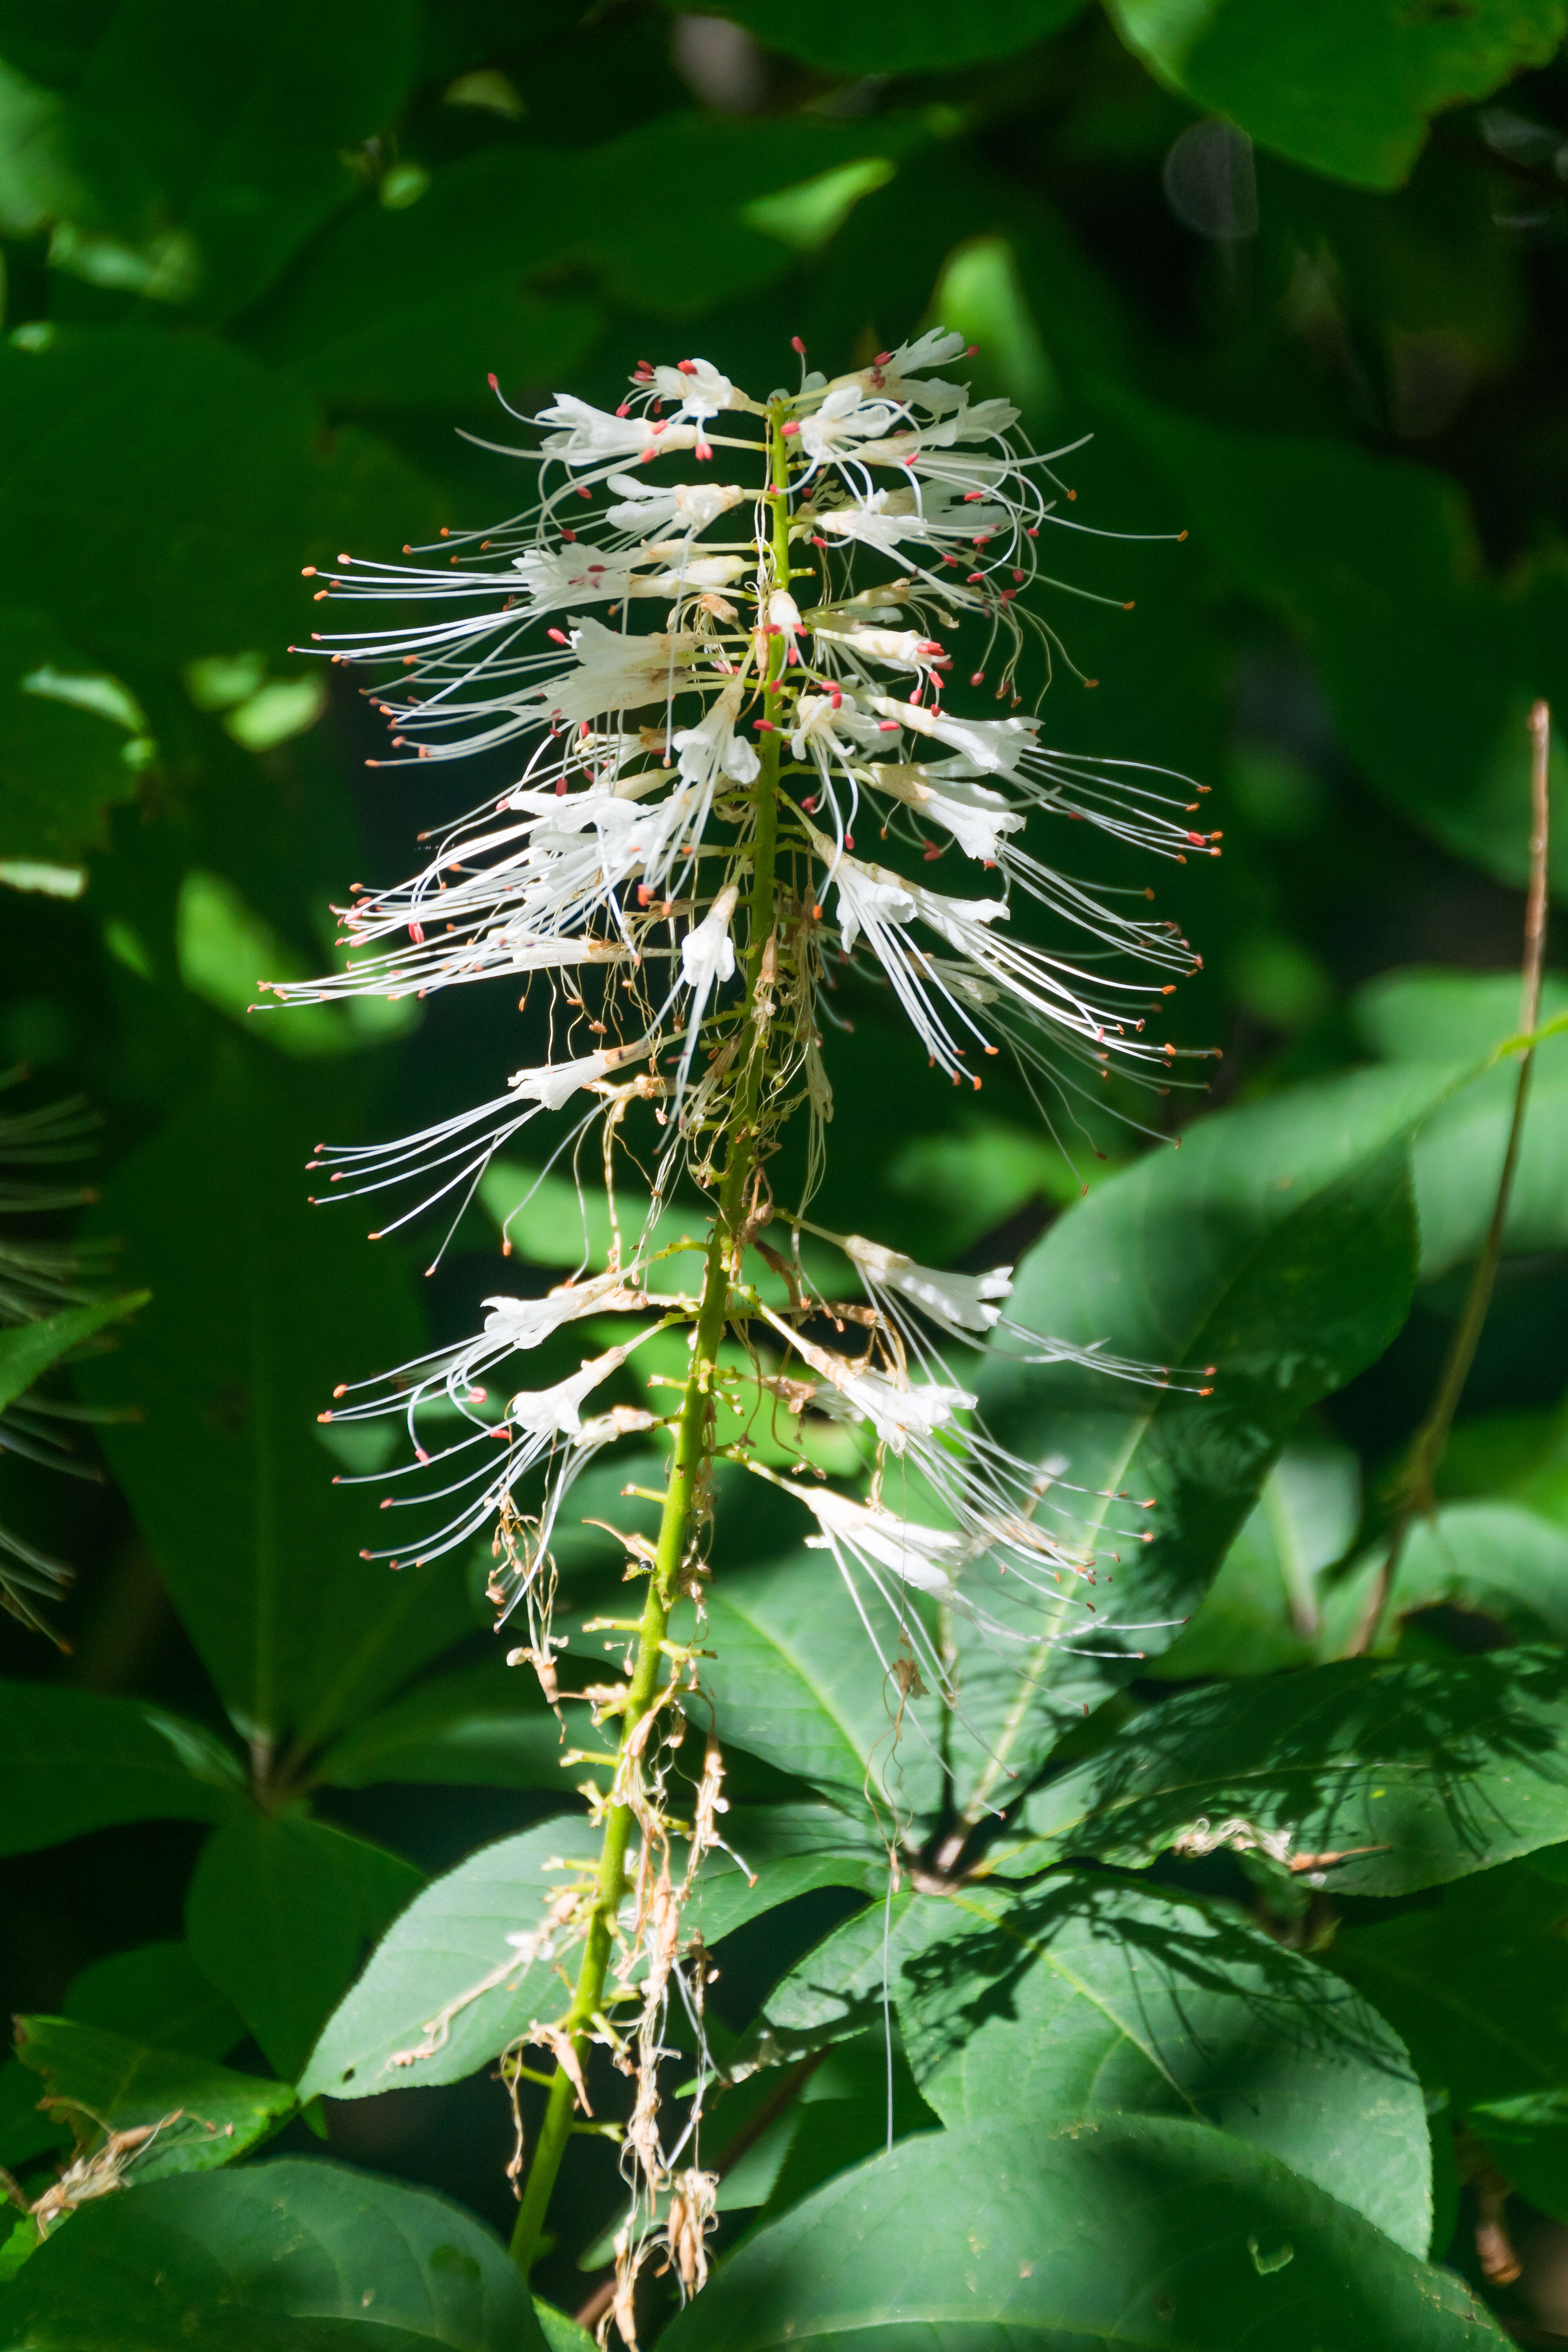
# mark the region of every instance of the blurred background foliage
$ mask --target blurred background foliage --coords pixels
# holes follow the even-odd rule
[[[1152,0],[910,0],[895,13],[830,0],[695,14],[616,0],[0,0],[0,902],[5,940],[0,1049],[19,1119],[80,1097],[100,1124],[57,1143],[82,1157],[37,1190],[21,1134],[16,1226],[59,1254],[44,1409],[84,1399],[104,1425],[0,1421],[0,1517],[16,1556],[77,1563],[57,1654],[0,1619],[3,1670],[237,1728],[275,1814],[228,1816],[221,1743],[173,1823],[134,1792],[156,1763],[126,1717],[121,1828],[54,1770],[32,1792],[61,1845],[6,1864],[5,2006],[124,2022],[91,1990],[108,1957],[190,1936],[209,2050],[292,2071],[374,1934],[416,1880],[545,1811],[493,1696],[463,1579],[402,1586],[358,1561],[358,1518],[312,1418],[332,1386],[469,1327],[524,1171],[498,1170],[430,1280],[405,1235],[367,1251],[356,1218],[308,1209],[302,1165],[317,1139],[395,1130],[473,1099],[524,1055],[505,995],[251,1016],[258,979],[308,971],[330,953],[332,897],[401,871],[410,834],[475,794],[367,768],[382,739],[351,677],[309,656],[310,562],[383,556],[524,503],[488,376],[523,412],[562,388],[613,407],[636,361],[701,353],[759,393],[789,371],[792,333],[832,373],[939,319],[971,334],[977,388],[1016,399],[1038,446],[1074,446],[1061,573],[1101,600],[1052,605],[1068,650],[1046,707],[1063,746],[1153,761],[1211,784],[1226,856],[1185,868],[1165,896],[1205,957],[1172,1034],[1226,1049],[1210,1097],[1173,1095],[1167,1127],[1355,1066],[1464,1063],[1512,1027],[1528,833],[1528,706],[1544,695],[1568,718],[1568,91],[1561,0],[1408,9],[1387,0],[1224,0],[1175,11]],[[1568,1045],[1545,1054],[1499,1291],[1445,1475],[1457,1540],[1404,1556],[1404,1640],[1484,1647],[1521,1625],[1565,1636],[1559,1549],[1567,1544]],[[1479,1087],[1441,1113],[1415,1152],[1422,1278],[1394,1346],[1318,1412],[1163,1674],[1175,1679],[1334,1654],[1312,1580],[1365,1543],[1389,1466],[1425,1409],[1482,1231],[1508,1103]],[[1107,1119],[1068,1154],[1005,1078],[948,1098],[874,1003],[834,1041],[845,1140],[824,1213],[942,1264],[1013,1259],[1141,1136]],[[504,2223],[505,2105],[473,2083],[335,2109],[338,2151],[450,2188]],[[571,1197],[547,1182],[515,1222],[510,1281],[543,1286],[577,1256]],[[475,1680],[464,1769],[394,1693],[439,1656]],[[281,2009],[246,1987],[303,1917],[336,1922]],[[1554,883],[1568,882],[1568,796],[1554,757]],[[727,1521],[721,1558],[756,1555],[755,1506]],[[41,1475],[62,1431],[85,1479]]]

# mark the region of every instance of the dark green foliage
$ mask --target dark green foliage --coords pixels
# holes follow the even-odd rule
[[[1568,2218],[1568,1037],[1540,1050],[1494,1306],[1446,1463],[1382,1592],[1397,1482],[1491,1219],[1515,1094],[1531,698],[1554,698],[1552,879],[1568,878],[1568,447],[1561,429],[1568,114],[1564,1],[918,0],[678,10],[660,0],[0,0],[0,535],[8,561],[0,629],[0,1066],[26,1108],[79,1093],[105,1116],[84,1276],[71,1190],[0,1236],[0,1518],[12,1556],[82,1563],[59,1657],[0,1619],[0,1847],[18,2054],[0,2067],[0,2158],[29,2207],[0,2244],[0,2352],[587,2352],[572,2313],[609,2264],[626,2190],[608,2139],[574,2141],[532,2297],[503,2251],[514,2125],[495,2062],[556,2011],[563,1951],[534,1933],[601,1844],[581,1787],[609,1738],[580,1704],[641,1600],[605,1525],[646,1531],[664,1462],[654,1437],[586,1473],[557,1534],[560,1714],[489,1632],[485,1549],[391,1571],[377,1433],[322,1422],[336,1389],[471,1330],[479,1300],[560,1280],[578,1248],[564,1162],[496,1241],[545,1159],[531,1129],[453,1231],[364,1238],[388,1198],[308,1206],[314,1147],[406,1130],[498,1088],[543,1036],[506,992],[253,1015],[258,983],[318,968],[346,889],[399,872],[405,838],[515,781],[504,760],[474,786],[363,768],[384,746],[349,676],[310,660],[315,563],[383,559],[526,503],[510,418],[566,390],[613,408],[631,365],[700,352],[749,386],[863,363],[939,316],[973,339],[975,394],[1014,397],[1062,478],[1049,569],[1105,602],[1044,601],[1067,652],[1042,709],[1051,741],[1194,777],[1226,856],[1159,871],[1158,908],[1205,955],[1148,1034],[1225,1057],[1173,1066],[1170,1094],[1031,1095],[994,1064],[981,1094],[936,1087],[879,995],[848,982],[830,997],[836,1114],[816,1217],[946,1266],[1017,1265],[1010,1312],[1025,1327],[1170,1371],[1138,1384],[999,1348],[953,1360],[1000,1439],[1046,1473],[1063,1538],[1099,1552],[1092,1643],[1009,1578],[1003,1639],[929,1616],[959,1686],[948,1717],[898,1647],[886,1673],[833,1561],[736,1462],[717,1477],[710,1580],[671,1627],[700,1654],[670,1787],[689,1811],[711,1731],[731,1800],[685,1916],[703,1943],[664,2020],[669,2110],[690,2095],[698,1999],[715,2074],[688,2161],[718,2172],[712,2279],[687,2306],[650,2264],[637,2305],[643,2343],[682,2352],[854,2344],[857,2351],[1474,2352],[1540,2320],[1531,2289],[1486,2288],[1470,2251],[1479,2211]],[[12,1433],[50,1412],[84,1480],[47,1482]],[[1094,887],[1144,891],[1143,864],[1074,836]],[[595,2126],[626,2117],[626,2084],[603,2047],[588,2066]],[[912,1473],[889,1464],[889,1502],[924,1509]],[[542,2105],[514,2084],[525,2153]]]

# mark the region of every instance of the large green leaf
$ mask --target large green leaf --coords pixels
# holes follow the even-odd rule
[[[22,2063],[43,2081],[42,2103],[68,2122],[89,2152],[101,2145],[104,2134],[161,2126],[136,2158],[135,2176],[139,2182],[168,2174],[214,2168],[235,2159],[281,2126],[296,2105],[292,2086],[213,2064],[182,2050],[147,2046],[121,2034],[65,2019],[28,2016],[16,2020],[16,2046]]]
[[[227,343],[127,327],[37,330],[0,346],[0,529],[28,581],[28,594],[85,646],[132,660],[177,663],[303,636],[313,609],[299,576],[303,562],[332,559],[348,540],[395,547],[437,521],[428,484],[364,434],[325,439],[310,401]]]
[[[919,2345],[984,2352],[1057,2352],[1062,2347],[1173,2346],[1176,2352],[1313,2352],[1375,2345],[1380,2352],[1470,2352],[1505,2340],[1456,2278],[1416,2261],[1361,2217],[1260,2150],[1206,2126],[1162,2118],[1105,2118],[1044,2132],[1036,2125],[977,2126],[917,2137],[836,2180],[743,2245],[661,2339],[674,2352],[756,2352],[852,2342],[862,2352]]]
[[[47,2241],[0,2302],[0,2346],[16,2352],[165,2352],[174,2343],[194,2352],[350,2352],[363,2342],[365,2352],[542,2352],[543,2342],[522,2277],[496,2240],[464,2210],[431,2193],[325,2162],[288,2158],[237,2170],[161,2181],[89,2204]]]
[[[6,751],[0,776],[0,858],[53,862],[106,844],[105,810],[133,796],[152,751],[140,710],[124,687],[71,643],[46,615],[9,607],[0,610],[0,723]]]
[[[499,1658],[430,1679],[348,1731],[331,1747],[316,1767],[316,1778],[334,1786],[362,1787],[385,1781],[440,1783],[553,1790],[565,1798],[581,1767],[564,1764],[564,1736],[559,1718],[543,1705],[532,1677],[508,1666]]]
[[[1563,39],[1568,17],[1561,0],[1478,0],[1459,10],[1404,8],[1396,0],[1316,0],[1305,9],[1283,0],[1107,0],[1114,21],[1130,47],[1160,76],[1206,109],[1230,116],[1258,140],[1300,163],[1363,186],[1394,188],[1407,176],[1426,139],[1429,116],[1446,107],[1484,96],[1522,66],[1545,64]]]
[[[199,1969],[185,1942],[169,1940],[136,1947],[89,1963],[72,1979],[62,2005],[66,2018],[122,2034],[154,2047],[174,2049],[216,2061],[225,2059],[245,2034],[244,2023],[237,2011]]]
[[[1414,1281],[1415,1251],[1405,1139],[1443,1091],[1443,1080],[1430,1071],[1360,1074],[1210,1119],[1185,1132],[1179,1151],[1157,1151],[1108,1181],[1060,1220],[1022,1265],[1009,1314],[1026,1328],[1145,1363],[1189,1369],[1182,1383],[1116,1382],[1065,1366],[1030,1368],[995,1349],[978,1377],[983,1406],[995,1433],[1030,1461],[1065,1457],[1080,1519],[1068,1539],[1099,1556],[1093,1650],[1132,1659],[1163,1651],[1193,1609],[1254,1505],[1274,1454],[1301,1412],[1376,1359],[1404,1322]],[[1063,1633],[1084,1626],[1076,1583],[1055,1609],[1036,1612],[1022,1669],[973,1643],[965,1708],[984,1737],[984,1754],[973,1759],[972,1814],[1010,1793],[1007,1775],[1035,1769],[1096,1668],[1079,1661]],[[1215,1365],[1212,1397],[1193,1392],[1206,1381],[1190,1368]]]
[[[810,1783],[855,1814],[863,1815],[868,1800],[929,1811],[939,1790],[929,1711],[901,1707],[898,1685],[883,1672],[865,1623],[829,1555],[803,1549],[773,1565],[719,1578],[704,1600],[709,1620],[699,1695],[688,1710],[700,1725],[710,1704],[720,1737]],[[871,1594],[868,1601],[886,1655],[897,1652],[898,1631]]]
[[[1056,32],[1081,12],[1086,0],[979,0],[979,4],[957,12],[940,0],[913,0],[891,17],[836,5],[836,0],[804,0],[785,12],[767,6],[764,0],[728,0],[723,14],[747,27],[763,44],[834,72],[855,75],[923,72],[1008,56]]]
[[[201,1968],[232,2001],[280,2074],[291,2077],[300,2070],[327,2016],[349,1987],[368,1947],[423,1887],[423,1874],[388,1851],[297,1814],[272,1819],[250,1811],[225,1826],[204,1848],[186,1897],[186,1927],[192,1952]]]
[[[1361,2212],[1412,2252],[1426,2252],[1431,2228],[1430,2158],[1423,2100],[1400,2042],[1364,2002],[1345,2002],[1332,1977],[1215,1907],[1106,1877],[1051,1877],[1016,1895],[992,1885],[942,1896],[907,1890],[841,1927],[790,1971],[766,2001],[759,2028],[780,2056],[804,2052],[876,2021],[890,1988],[909,2061],[923,2095],[948,2125],[1028,2116],[1046,2129],[1071,2116],[1149,2112],[1206,2121],[1258,2144]]]
[[[1317,1653],[1323,1615],[1321,1573],[1345,1555],[1360,1519],[1360,1465],[1349,1447],[1320,1444],[1289,1446],[1274,1468],[1197,1611],[1169,1649],[1149,1667],[1152,1678],[1180,1681],[1215,1675],[1252,1675],[1310,1662]]]
[[[1533,696],[1556,694],[1561,664],[1563,576],[1547,568],[1506,593],[1487,578],[1464,498],[1449,478],[1410,464],[1373,456],[1342,441],[1221,427],[1115,392],[1106,404],[1173,486],[1199,546],[1215,555],[1231,579],[1294,627],[1311,653],[1345,746],[1366,779],[1412,823],[1496,877],[1519,886],[1528,875],[1530,810],[1528,710]],[[1552,870],[1556,889],[1568,889],[1568,779],[1559,751],[1552,761]]]
[[[60,119],[60,142],[78,187],[69,222],[56,233],[51,256],[58,267],[94,286],[178,303],[207,320],[229,317],[253,300],[293,250],[356,186],[347,156],[391,120],[413,61],[414,11],[408,0],[238,0],[216,17],[196,0],[121,0],[103,12]]]
[[[288,1732],[307,1747],[361,1715],[473,1624],[458,1573],[450,1564],[396,1574],[358,1553],[384,1536],[385,1523],[360,1488],[332,1486],[333,1464],[318,1439],[317,1420],[339,1381],[389,1369],[419,1352],[419,1328],[395,1266],[371,1269],[359,1218],[307,1205],[302,1163],[343,1105],[343,1085],[296,1068],[283,1078],[254,1054],[235,1046],[221,1054],[215,1083],[110,1179],[98,1213],[105,1232],[123,1236],[127,1265],[149,1279],[155,1299],[123,1348],[89,1369],[83,1383],[93,1400],[138,1405],[143,1420],[106,1433],[107,1448],[176,1604],[236,1722],[264,1759]]]
[[[541,2015],[552,2015],[560,2005],[550,1950],[509,1958],[509,1939],[527,1939],[542,1927],[550,1902],[596,1862],[602,1836],[583,1815],[564,1815],[479,1852],[431,1886],[399,1918],[324,2030],[300,2083],[301,2096],[367,2097],[401,2084],[426,2084],[458,2080],[495,2056]],[[886,1879],[886,1855],[828,1808],[761,1807],[727,1815],[723,1832],[752,1877],[726,1853],[712,1854],[682,1921],[710,1946],[748,1920],[800,1894],[829,1885],[870,1891]]]
[[[1427,1280],[1478,1255],[1492,1215],[1515,1106],[1519,1065],[1510,1061],[1436,1110],[1414,1145],[1413,1162],[1421,1239],[1421,1276]],[[1521,1009],[1518,974],[1488,977],[1435,971],[1405,971],[1384,975],[1359,992],[1352,1008],[1357,1029],[1380,1057],[1392,1062],[1435,1064],[1483,1056],[1518,1031]],[[1537,1051],[1522,1143],[1513,1179],[1503,1244],[1509,1254],[1552,1252],[1568,1246],[1568,1191],[1562,1179],[1568,1150],[1568,1036],[1547,1040]],[[1568,987],[1549,976],[1541,999],[1542,1025],[1568,1010]]]
[[[1446,2095],[1454,2111],[1523,2094],[1568,2089],[1568,1853],[1560,1848],[1506,1864],[1445,1888],[1440,1900],[1370,1925],[1341,1928],[1325,1957],[1399,2031],[1424,2084]]]
[[[359,2099],[406,2083],[429,2084],[458,2080],[494,2056],[542,2011],[555,2006],[549,1960],[518,1958],[507,1939],[540,1929],[550,1900],[595,1862],[602,1839],[582,1815],[564,1815],[479,1852],[420,1894],[379,1943],[363,1972],[325,2023],[300,2083],[300,2095]],[[410,2054],[428,2042],[430,2054],[416,2059]]]
[[[237,1757],[206,1729],[145,1702],[41,1684],[9,1683],[0,1686],[0,1852],[26,1852],[120,1822],[153,1819],[222,1822],[244,1805],[244,1778]]]
[[[1447,1665],[1350,1661],[1247,1684],[1186,1692],[1144,1712],[1107,1748],[1026,1800],[1024,1820],[1047,1850],[1140,1863],[1168,1848],[1200,1852],[1215,1842],[1246,1847],[1274,1839],[1306,1882],[1348,1892],[1394,1894],[1444,1883],[1568,1838],[1568,1662],[1559,1653],[1521,1649]]]

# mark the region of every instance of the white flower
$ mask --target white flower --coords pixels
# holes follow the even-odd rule
[[[736,886],[729,886],[721,892],[705,918],[687,932],[681,942],[682,982],[692,993],[687,1031],[677,1076],[674,1100],[678,1113],[683,1098],[703,1017],[713,987],[732,979],[737,963],[730,927],[739,895]]]
[[[917,903],[910,887],[896,876],[843,855],[838,857],[833,875],[838,892],[838,917],[842,944],[847,951],[853,948],[862,929],[889,923],[904,924],[915,919]]]
[[[882,666],[921,674],[948,666],[952,658],[939,644],[915,630],[898,631],[851,621],[842,628],[819,621],[814,623],[814,633],[819,645],[840,646],[852,656],[872,660]]]
[[[1019,760],[1036,747],[1040,721],[1015,717],[988,720],[972,719],[949,711],[937,711],[880,697],[871,698],[871,707],[911,730],[949,746],[969,763],[970,772],[1016,777]]]
[[[650,1042],[645,1039],[632,1045],[605,1049],[573,1061],[518,1071],[507,1082],[513,1098],[531,1101],[548,1110],[559,1110],[578,1090],[595,1084],[631,1062],[647,1057]]]
[[[708,790],[715,788],[721,776],[743,784],[754,780],[761,765],[753,746],[732,731],[742,701],[742,688],[734,684],[721,692],[698,727],[678,731],[671,739],[682,777]]]
[[[721,486],[710,483],[664,485],[617,473],[609,478],[607,486],[621,502],[610,507],[605,519],[614,529],[648,535],[662,532],[674,524],[684,524],[689,534],[696,532],[751,495],[736,486]]]
[[[816,1395],[816,1409],[835,1421],[868,1421],[879,1440],[896,1454],[902,1456],[912,1440],[928,1439],[951,1423],[955,1413],[974,1407],[976,1396],[956,1386],[930,1381],[908,1387],[875,1371],[858,1371],[846,1366]]]
[[[992,866],[1002,855],[1001,836],[1023,831],[1026,820],[999,794],[964,779],[944,780],[941,789],[930,781],[931,771],[925,766],[875,763],[868,770],[874,786],[946,828],[966,855]]]
[[[505,1418],[512,1427],[536,1439],[554,1434],[574,1435],[582,1429],[581,1406],[587,1395],[626,1361],[626,1349],[616,1347],[596,1358],[584,1360],[576,1373],[543,1391],[517,1392],[508,1402]]]
[[[710,417],[737,404],[734,385],[708,361],[696,358],[675,366],[658,365],[653,370],[653,385],[662,399],[678,403],[678,414],[689,417],[700,425]],[[742,403],[748,407],[752,404],[742,394]]]
[[[649,457],[669,449],[695,447],[700,435],[695,427],[670,421],[650,421],[643,417],[616,415],[598,409],[574,395],[562,394],[553,405],[539,411],[534,422],[563,428],[551,435],[542,445],[546,451],[575,467],[634,455]]]
[[[621,1275],[612,1270],[580,1284],[563,1284],[553,1288],[542,1297],[526,1298],[490,1297],[481,1302],[488,1310],[483,1329],[484,1339],[512,1349],[532,1349],[565,1324],[593,1311],[603,1311],[616,1302],[610,1296],[620,1288]]]
[[[858,444],[886,435],[898,421],[898,409],[885,402],[868,399],[860,382],[853,381],[828,392],[815,413],[801,421],[800,445],[815,465],[841,449],[852,449]]]
[[[826,1488],[810,1489],[793,1485],[787,1489],[816,1517],[824,1531],[822,1537],[805,1538],[809,1548],[833,1548],[836,1540],[844,1542],[860,1560],[889,1573],[900,1581],[961,1610],[967,1608],[952,1580],[969,1554],[966,1539],[956,1531],[935,1528],[901,1518],[877,1507],[857,1503]]]
[[[695,638],[661,632],[641,636],[622,635],[589,617],[574,616],[570,642],[577,659],[575,667],[542,686],[530,689],[526,698],[564,726],[579,726],[600,717],[664,700],[688,682],[682,673],[689,668],[700,650]]]
[[[1012,1267],[999,1267],[976,1276],[945,1272],[923,1266],[905,1255],[856,1234],[844,1238],[843,1248],[871,1286],[893,1289],[923,1309],[935,1322],[956,1336],[985,1333],[1001,1320],[1001,1307],[994,1302],[1008,1298],[1012,1290]]]

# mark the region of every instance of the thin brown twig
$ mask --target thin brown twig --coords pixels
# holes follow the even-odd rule
[[[1362,1654],[1371,1648],[1381,1628],[1413,1521],[1417,1516],[1433,1517],[1436,1507],[1435,1484],[1490,1303],[1501,1255],[1507,1217],[1521,1147],[1536,1052],[1529,1045],[1521,1059],[1508,1141],[1490,1223],[1432,1405],[1410,1448],[1384,1559],[1346,1656]],[[1530,870],[1524,930],[1520,1025],[1521,1034],[1531,1034],[1538,1024],[1546,937],[1551,711],[1545,700],[1537,700],[1529,718],[1532,741]]]

